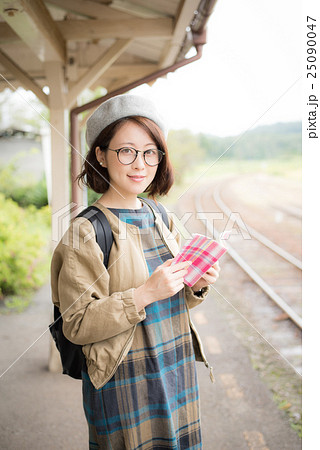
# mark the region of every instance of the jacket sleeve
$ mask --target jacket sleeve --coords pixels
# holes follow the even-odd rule
[[[191,287],[185,285],[185,297],[187,304],[190,309],[202,303],[206,299],[210,289],[210,286],[204,287],[200,296],[197,295],[196,296]],[[181,235],[177,225],[174,221],[179,219],[174,218],[172,214],[167,210],[169,221],[169,227],[170,231],[173,235],[177,243],[179,248],[181,247]]]
[[[83,345],[105,340],[131,328],[146,317],[145,310],[138,312],[134,300],[134,287],[122,292],[116,292],[109,296],[109,275],[103,263],[103,254],[95,239],[95,235],[92,225],[87,219],[77,217],[56,248],[52,257],[51,274],[52,302],[58,306],[63,317],[63,331],[66,337],[73,343]]]

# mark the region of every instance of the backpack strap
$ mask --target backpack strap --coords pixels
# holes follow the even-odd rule
[[[102,251],[104,256],[104,264],[107,269],[111,247],[113,243],[113,236],[111,228],[108,220],[105,215],[98,207],[94,206],[89,206],[77,215],[77,217],[83,217],[91,222],[95,231],[96,236],[96,240]],[[155,211],[161,214],[162,220],[169,230],[169,221],[167,212],[164,207],[161,203],[157,203],[153,200],[139,197],[140,200],[145,203]]]
[[[96,236],[96,240],[102,251],[104,256],[104,264],[106,268],[107,268],[111,247],[113,243],[113,236],[111,228],[109,222],[106,217],[104,213],[98,208],[94,206],[89,206],[76,216],[79,217],[83,217],[89,220],[92,224],[95,231]]]
[[[161,203],[157,203],[153,200],[147,198],[143,198],[139,197],[139,198],[141,201],[146,203],[153,209],[157,212],[161,214],[162,221],[164,222],[168,229],[169,229],[169,221],[168,217],[167,212],[164,207]]]

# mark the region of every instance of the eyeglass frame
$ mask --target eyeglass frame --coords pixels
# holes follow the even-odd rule
[[[133,164],[136,160],[138,156],[138,153],[143,153],[143,159],[145,163],[146,164],[150,167],[154,167],[158,166],[161,162],[163,158],[164,155],[165,157],[165,152],[157,148],[151,148],[144,151],[138,150],[132,147],[127,146],[119,148],[120,149],[112,149],[107,147],[101,146],[100,147],[101,149],[113,151],[117,153],[117,158],[119,162],[123,165],[128,165]],[[127,148],[135,151],[136,153],[135,157],[132,162],[126,164],[120,161],[119,156],[119,154],[122,149],[126,149]],[[145,153],[151,150],[157,150],[161,157],[160,161],[157,164],[153,165],[148,164],[145,157]]]

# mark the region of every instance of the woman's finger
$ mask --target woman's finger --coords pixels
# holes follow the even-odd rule
[[[218,274],[218,271],[212,267],[204,274],[204,276],[206,275],[210,276],[214,276]]]
[[[171,258],[167,260],[162,264],[162,267],[167,267],[171,265],[173,260],[173,258]]]
[[[181,270],[170,274],[170,279],[175,280],[175,281],[179,280],[183,281],[185,276],[187,275],[188,271],[186,270]]]
[[[211,284],[212,283],[216,282],[219,276],[219,272],[216,270],[212,268],[210,268],[202,277],[202,279]]]
[[[221,269],[219,262],[220,261],[217,261],[213,264],[212,268],[213,268],[219,272]]]
[[[185,270],[189,267],[191,263],[188,261],[183,261],[185,262],[180,262],[176,264],[173,265],[171,271],[172,269],[172,273],[174,273],[181,270]]]

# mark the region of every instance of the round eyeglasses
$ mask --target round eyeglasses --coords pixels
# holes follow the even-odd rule
[[[105,148],[108,150],[116,152],[119,162],[124,165],[128,165],[133,163],[136,159],[139,153],[143,153],[143,157],[146,164],[150,166],[155,166],[159,164],[166,153],[158,149],[149,149],[144,151],[140,151],[135,149],[131,147],[123,147],[119,149],[115,149]]]

